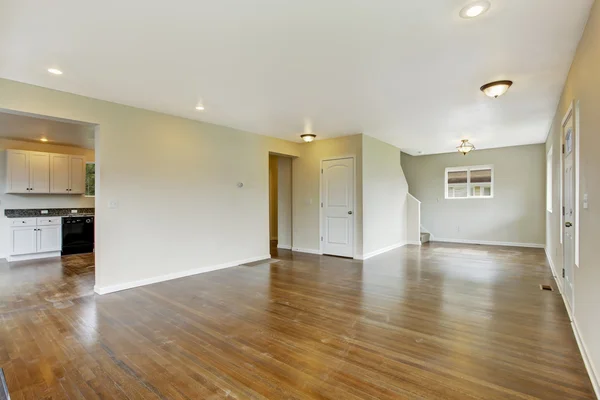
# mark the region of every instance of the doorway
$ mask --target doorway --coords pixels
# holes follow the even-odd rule
[[[292,158],[287,156],[271,153],[269,156],[269,232],[270,250],[272,256],[277,255],[277,251],[281,249],[288,250],[292,250]]]
[[[563,243],[563,283],[564,293],[569,311],[572,314],[574,310],[574,270],[576,262],[576,229],[579,229],[576,225],[576,195],[575,172],[576,164],[575,160],[576,150],[576,131],[574,127],[573,109],[570,109],[564,122],[562,128],[562,157],[563,191],[562,195],[563,201],[563,225],[562,229]]]
[[[354,216],[355,196],[355,161],[353,157],[323,160],[321,166],[321,250],[322,254],[354,258],[354,228],[355,220]]]

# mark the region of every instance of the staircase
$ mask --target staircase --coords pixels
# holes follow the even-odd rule
[[[430,233],[422,232],[420,234],[420,240],[421,244],[422,244],[426,243],[430,241]]]

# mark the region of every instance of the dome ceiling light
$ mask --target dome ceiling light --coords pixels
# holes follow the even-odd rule
[[[512,86],[513,82],[509,80],[503,80],[499,81],[496,81],[485,84],[480,89],[483,93],[489,97],[493,98],[497,98],[502,95],[506,93],[511,86]]]
[[[474,150],[475,150],[475,146],[473,144],[469,143],[469,140],[467,139],[463,139],[462,141],[461,139],[461,143],[457,148],[457,150],[461,153],[466,156],[468,153]]]
[[[480,0],[482,1],[477,1],[469,4],[461,9],[460,14],[459,12],[460,17],[467,19],[474,18],[479,16],[488,11],[491,5],[489,1],[485,0]]]
[[[305,142],[309,143],[315,140],[316,136],[313,132],[312,129],[312,122],[309,118],[305,118],[304,121],[304,132],[301,136],[301,137],[304,141]]]
[[[308,134],[302,134],[301,137],[305,142],[309,143],[315,140],[316,136],[315,134],[310,133]]]

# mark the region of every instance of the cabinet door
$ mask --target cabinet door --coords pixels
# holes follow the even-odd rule
[[[69,155],[57,154],[50,154],[50,193],[54,193],[69,194],[69,163],[70,165]]]
[[[82,156],[70,156],[70,194],[85,194],[85,158]]]
[[[30,193],[50,193],[50,156],[48,153],[36,152],[30,152],[29,155],[30,160],[29,164],[30,174]]]
[[[7,166],[6,189],[6,193],[29,193],[29,181],[30,177],[29,166],[30,160],[29,152],[17,150],[7,150]]]
[[[41,252],[60,251],[62,244],[61,229],[61,225],[55,225],[53,226],[45,226],[37,228],[37,252]]]
[[[36,227],[25,227],[21,228],[10,228],[10,254],[13,255],[29,254],[37,252],[37,239],[36,237],[38,232]]]

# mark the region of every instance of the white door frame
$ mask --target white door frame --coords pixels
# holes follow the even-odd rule
[[[569,118],[572,118],[573,131],[575,136],[573,144],[573,152],[575,153],[573,158],[574,176],[574,198],[573,202],[574,212],[574,262],[575,268],[572,272],[572,295],[573,301],[566,301],[568,313],[572,321],[574,315],[575,281],[575,269],[579,269],[579,252],[580,212],[579,208],[580,168],[579,109],[579,101],[573,100],[561,122],[560,131],[560,163],[559,184],[560,190],[559,194],[560,204],[559,214],[560,224],[559,236],[562,256],[562,271],[558,273],[562,276],[557,277],[562,287],[561,293],[565,299],[565,289],[564,285],[565,279],[563,276],[565,270],[564,259],[565,246],[564,239],[565,229],[564,200],[565,196],[564,177],[565,173],[564,150],[565,145],[564,134],[564,129]]]
[[[344,156],[328,157],[320,160],[319,181],[319,239],[319,254],[323,254],[323,239],[324,226],[323,217],[324,217],[322,204],[323,202],[323,165],[324,161],[330,161],[344,159],[353,159],[353,188],[353,197],[354,211],[352,215],[353,227],[352,237],[353,249],[353,258],[357,258],[356,245],[356,233],[357,229],[356,218],[357,213],[356,212],[357,207],[356,198],[357,189],[356,180],[356,155],[348,155]]]

